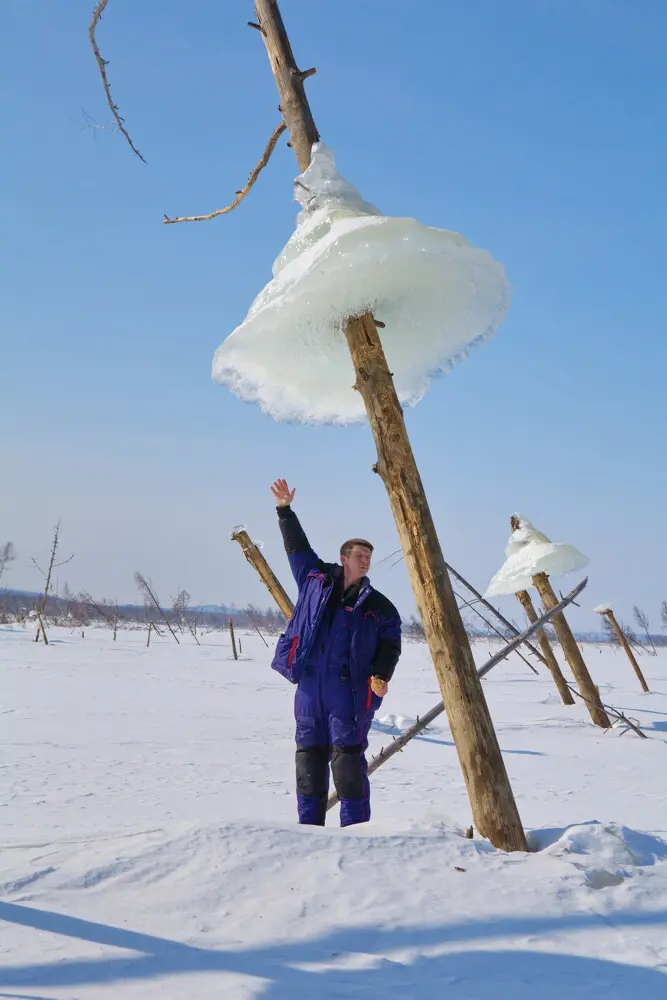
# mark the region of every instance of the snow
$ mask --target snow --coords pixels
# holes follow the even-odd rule
[[[536,529],[528,519],[515,515],[519,521],[519,527],[511,533],[505,552],[507,559],[492,579],[486,591],[486,597],[518,593],[532,586],[532,578],[539,573],[545,573],[550,576],[565,575],[584,567],[589,563],[589,559],[573,546],[558,542],[552,543],[546,535]]]
[[[373,775],[373,822],[341,831],[332,812],[327,829],[298,828],[294,821],[291,687],[269,669],[271,654],[255,633],[242,634],[244,656],[235,664],[224,633],[204,634],[201,648],[185,635],[180,646],[155,636],[147,649],[144,633],[88,628],[84,632],[51,628],[51,646],[33,643],[34,629],[0,629],[3,827],[0,875],[0,998],[166,1000],[296,1000],[391,997],[401,1000],[535,1000],[615,1000],[631,993],[652,1000],[667,996],[667,798],[664,781],[667,728],[667,651],[645,661],[651,694],[638,694],[626,661],[606,648],[583,647],[602,697],[640,720],[649,738],[591,726],[583,706],[563,707],[546,671],[536,678],[516,656],[495,668],[483,683],[533,853],[504,855],[482,840],[464,838],[471,814],[445,715]],[[370,739],[375,752],[441,698],[425,645],[408,643]],[[474,644],[479,663],[487,659],[487,642]]]
[[[388,218],[363,199],[357,190],[339,175],[331,149],[317,142],[310,167],[295,182],[295,197],[302,207],[295,231],[273,266],[273,277],[253,302],[244,321],[222,342],[213,359],[213,377],[244,399],[258,403],[264,411],[279,420],[344,423],[366,419],[363,400],[352,388],[355,378],[342,328],[348,318],[370,312],[387,326],[379,331],[401,403],[414,406],[427,391],[431,377],[465,358],[471,346],[483,342],[497,330],[509,305],[509,291],[504,268],[485,251],[473,247],[461,234],[426,226],[411,218]]]
[[[599,614],[606,614],[613,610],[613,606],[611,602],[608,602],[597,605],[594,609],[594,611]]]

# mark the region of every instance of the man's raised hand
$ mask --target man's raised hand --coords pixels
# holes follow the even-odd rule
[[[271,487],[271,491],[276,501],[276,505],[279,507],[289,506],[293,501],[295,493],[295,489],[290,490],[288,485],[285,479],[277,479]]]

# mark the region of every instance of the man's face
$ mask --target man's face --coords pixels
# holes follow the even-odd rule
[[[352,582],[356,582],[368,574],[370,568],[372,552],[364,546],[355,545],[348,556],[342,556],[341,560],[347,576]]]

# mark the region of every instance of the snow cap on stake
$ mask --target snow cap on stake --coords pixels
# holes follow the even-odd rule
[[[338,174],[333,153],[323,143],[315,143],[310,167],[295,180],[295,198],[301,206],[295,231],[273,266],[273,278],[255,298],[244,321],[230,334],[214,354],[213,377],[245,400],[256,402],[275,419],[343,423],[365,419],[362,396],[352,390],[354,375],[343,330],[346,319],[370,312],[382,323],[381,338],[400,401],[412,406],[426,393],[431,377],[464,359],[471,346],[483,342],[497,330],[509,305],[509,289],[504,268],[485,251],[475,248],[457,233],[426,226],[413,219],[386,217],[363,199],[358,191]]]
[[[529,588],[535,575],[541,573],[549,575],[564,575],[588,565],[589,559],[573,546],[567,544],[550,541],[547,536],[536,529],[530,521],[515,513],[512,517],[512,523],[518,525],[512,532],[505,552],[507,557],[504,564],[492,579],[484,596],[496,596],[516,593]]]

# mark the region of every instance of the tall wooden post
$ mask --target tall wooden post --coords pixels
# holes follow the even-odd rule
[[[536,635],[539,646],[562,700],[565,705],[573,705],[575,700],[563,675],[548,638],[544,630],[540,629]],[[518,591],[516,596],[523,607],[529,622],[534,623],[539,619],[528,591]]]
[[[602,704],[598,690],[592,679],[575,638],[562,612],[558,612],[552,619],[553,626],[567,661],[575,677],[580,692],[585,702],[593,722],[602,728],[609,728],[612,724]],[[559,602],[546,573],[538,573],[533,578],[533,583],[541,598],[544,606],[548,611]]]
[[[233,621],[229,617],[228,625],[231,641],[233,656],[234,660],[238,660],[238,655],[236,645],[234,629]]]
[[[613,610],[609,608],[601,613],[607,617],[616,633],[623,648],[632,666],[644,692],[649,693],[649,688],[642,672],[624,633],[614,614]]]
[[[356,387],[362,395],[377,448],[378,460],[376,468],[387,489],[416,601],[422,619],[469,796],[474,822],[481,835],[503,850],[527,850],[526,839],[465,629],[457,606],[436,531],[404,423],[403,414],[372,314],[350,319],[344,329],[357,379]],[[292,146],[302,173],[310,163],[312,143],[319,139],[303,86],[305,74],[297,68],[276,0],[255,0],[255,9],[279,93],[280,106],[290,132]]]
[[[294,608],[293,604],[259,548],[251,539],[248,533],[244,528],[232,532],[232,539],[239,543],[245,557],[257,572],[287,621],[291,618]]]

